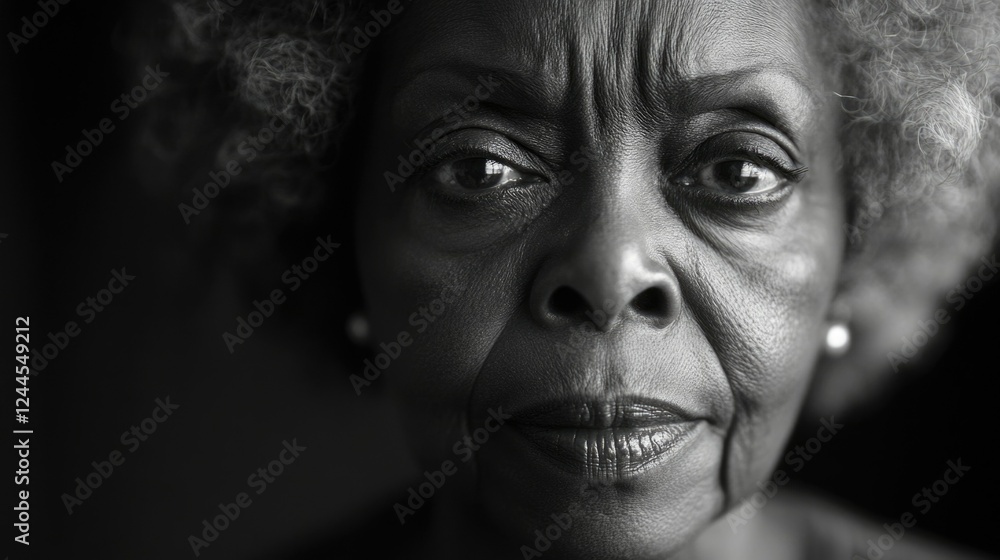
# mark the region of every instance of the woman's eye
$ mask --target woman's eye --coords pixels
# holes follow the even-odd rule
[[[441,165],[432,174],[433,178],[442,185],[457,189],[469,191],[483,191],[503,188],[534,179],[534,177],[498,161],[485,158],[466,158]]]
[[[730,160],[714,163],[698,170],[695,177],[687,177],[681,182],[705,187],[724,192],[739,194],[759,194],[766,193],[781,187],[783,180],[775,171],[752,162],[743,160]]]

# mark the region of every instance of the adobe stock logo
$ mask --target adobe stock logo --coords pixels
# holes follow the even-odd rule
[[[285,129],[288,124],[275,116],[254,135],[249,135],[237,145],[237,151],[239,157],[232,158],[215,170],[208,172],[208,180],[201,189],[192,187],[192,195],[190,204],[178,203],[178,210],[186,226],[190,225],[193,216],[197,216],[208,207],[212,200],[219,196],[244,169],[241,164],[245,165],[249,164],[268,148],[276,139],[281,131]]]
[[[394,504],[393,508],[401,525],[406,524],[406,517],[413,515],[444,486],[449,477],[457,473],[460,465],[449,459],[442,462],[439,470],[431,472],[424,471],[425,481],[415,487],[411,486],[408,490],[408,497],[404,503],[398,502]],[[467,463],[482,446],[488,442],[492,434],[500,430],[511,416],[503,412],[502,407],[497,407],[496,411],[491,408],[487,410],[488,415],[483,426],[478,428],[455,443],[451,449],[454,454],[461,457],[461,463]]]
[[[606,481],[585,483],[581,488],[581,499],[572,503],[562,512],[554,513],[548,517],[553,521],[545,527],[536,529],[533,534],[534,538],[532,542],[521,546],[520,550],[524,560],[531,560],[542,557],[561,537],[572,529],[575,518],[582,516],[585,512],[587,503],[596,502],[600,496],[599,488],[613,487],[613,485]]]
[[[120,467],[126,462],[126,455],[116,448],[110,452],[106,461],[92,461],[91,465],[94,470],[83,477],[75,478],[76,485],[72,494],[63,492],[61,498],[69,516],[74,513],[74,508],[83,504],[115,472],[116,467]],[[162,399],[155,398],[155,406],[149,416],[121,434],[120,440],[122,444],[128,447],[128,453],[134,453],[158,429],[159,425],[165,422],[180,408],[179,404],[171,403],[169,395]]]
[[[84,324],[89,324],[114,301],[115,297],[120,294],[136,279],[135,275],[128,274],[125,266],[119,269],[109,271],[111,276],[107,283],[107,288],[102,288],[93,296],[88,297],[77,305],[75,309],[78,316],[84,320]],[[75,321],[67,321],[62,329],[57,329],[56,333],[49,332],[47,336],[49,341],[41,346],[41,352],[37,346],[32,348],[31,372],[33,376],[39,374],[67,348],[71,340],[81,334],[82,330],[79,324]]]
[[[908,364],[910,360],[915,358],[920,350],[940,331],[942,326],[950,322],[951,316],[946,308],[942,307],[936,310],[931,318],[918,321],[917,328],[908,336],[900,337],[901,344],[897,351],[890,351],[885,355],[894,373],[898,373],[900,366]],[[955,285],[955,289],[951,290],[946,297],[946,301],[953,304],[953,311],[957,312],[962,310],[990,280],[994,278],[1000,270],[1000,265],[995,254],[988,258],[981,258],[981,265],[975,273],[971,275],[964,281]]]
[[[740,527],[748,524],[757,514],[791,479],[784,469],[778,468],[773,473],[770,479],[764,482],[756,482],[759,490],[743,500],[738,508],[735,504],[727,516],[728,523],[733,534],[737,533]],[[811,459],[823,449],[824,445],[828,443],[843,429],[844,425],[836,422],[833,416],[829,418],[820,418],[820,425],[815,436],[808,438],[805,442],[790,449],[784,457],[784,463],[796,473],[802,470]]]
[[[399,15],[404,9],[399,0],[390,0],[384,9],[370,11],[371,19],[362,26],[353,27],[354,35],[350,44],[342,42],[337,46],[349,64],[353,62],[353,57],[361,54],[364,49],[371,45],[374,39],[378,37],[385,28],[389,26],[395,15]],[[405,0],[409,2],[413,0]]]
[[[200,538],[194,534],[189,535],[187,540],[195,557],[199,557],[203,549],[209,547],[220,537],[221,533],[227,530],[240,516],[243,510],[252,505],[253,500],[247,492],[241,490],[234,498],[233,502],[218,504],[217,508],[220,513],[202,520]],[[257,489],[255,494],[259,496],[282,475],[286,467],[294,463],[301,453],[308,448],[297,443],[297,438],[293,438],[290,442],[286,440],[281,443],[283,447],[275,459],[271,460],[265,467],[260,467],[249,475],[246,482],[249,487]]]
[[[437,145],[449,133],[457,129],[472,118],[472,114],[504,84],[491,74],[478,77],[478,85],[459,103],[455,103],[435,122],[441,125],[428,132],[422,137],[413,139],[411,145],[416,147],[405,155],[398,155],[396,172],[386,171],[382,174],[391,193],[395,192],[397,186],[403,184],[420,169],[432,156]]]
[[[81,129],[82,140],[73,145],[65,145],[65,155],[62,161],[53,160],[50,165],[58,183],[64,182],[64,176],[73,173],[82,163],[84,158],[92,154],[116,128],[111,118],[102,118],[94,129]],[[157,89],[170,74],[160,69],[158,63],[154,69],[151,65],[146,67],[146,73],[142,78],[140,83],[127,92],[122,94],[110,103],[109,110],[118,116],[118,121],[123,121],[128,118],[132,110],[137,108],[153,90]]]
[[[411,335],[408,330],[400,331],[395,338],[387,343],[382,341],[379,346],[382,351],[377,353],[372,359],[364,358],[362,374],[352,374],[349,378],[357,396],[361,396],[363,388],[369,386],[380,377],[381,373],[389,368],[400,356],[405,348],[411,346],[415,340],[415,336],[423,333],[440,317],[447,311],[450,307],[464,292],[464,286],[455,286],[447,286],[440,292],[439,297],[420,307],[409,316],[408,321],[411,326],[415,327],[415,335]]]
[[[234,353],[237,347],[241,345],[253,335],[256,329],[262,326],[265,320],[271,317],[279,306],[287,302],[287,297],[283,289],[278,288],[271,291],[268,297],[261,301],[254,300],[252,304],[255,309],[246,314],[246,318],[237,315],[234,332],[225,331],[221,336],[230,354]],[[315,238],[317,243],[312,252],[312,256],[307,256],[298,264],[293,265],[281,275],[282,282],[290,287],[289,292],[296,292],[309,277],[318,270],[320,263],[328,260],[340,245],[332,241],[332,236],[327,235],[326,239],[319,237]]]
[[[71,0],[40,0],[36,3],[40,9],[32,14],[30,18],[26,16],[21,18],[22,25],[20,29],[21,33],[9,32],[7,37],[15,54],[19,53],[21,45],[27,44],[29,40],[37,36],[38,32],[48,24],[51,18],[54,18],[60,11],[60,7],[68,4]]]
[[[906,532],[917,524],[918,515],[926,515],[936,503],[947,494],[954,485],[971,470],[971,466],[963,465],[961,458],[946,461],[946,468],[941,477],[928,486],[922,488],[920,492],[914,494],[910,503],[919,510],[917,514],[907,511],[900,515],[897,522],[883,524],[884,532],[875,538],[867,540],[867,548],[863,556],[855,551],[850,560],[879,560],[900,540],[905,536]]]

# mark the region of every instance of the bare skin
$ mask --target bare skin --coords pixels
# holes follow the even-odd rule
[[[511,1],[428,0],[408,5],[405,15],[386,35],[372,66],[377,74],[358,204],[359,267],[376,343],[394,340],[415,312],[453,286],[457,294],[392,364],[383,379],[399,402],[418,458],[430,470],[455,457],[454,445],[486,423],[492,410],[512,415],[449,482],[449,494],[436,502],[433,546],[451,545],[469,556],[519,558],[556,513],[573,511],[573,524],[543,556],[550,558],[677,558],[697,555],[696,537],[770,474],[800,410],[825,333],[843,257],[844,193],[837,174],[837,115],[828,70],[817,60],[804,1]],[[539,422],[537,411],[575,407],[600,420],[614,419],[604,431]],[[412,174],[400,168],[399,157],[413,153],[416,138],[436,141]]]

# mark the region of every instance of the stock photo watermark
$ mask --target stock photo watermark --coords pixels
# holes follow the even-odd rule
[[[220,536],[224,532],[236,521],[244,510],[253,504],[253,500],[247,491],[238,492],[231,503],[219,503],[217,507],[220,513],[212,517],[203,519],[201,525],[200,537],[190,533],[187,540],[195,557],[199,557],[203,549],[211,546]],[[246,480],[246,484],[259,496],[267,490],[269,484],[273,484],[284,472],[285,468],[293,463],[307,448],[298,444],[294,437],[290,443],[285,439],[282,443],[282,449],[276,458],[250,474]]]
[[[403,330],[398,333],[394,340],[380,342],[379,347],[382,351],[374,355],[374,360],[366,358],[362,361],[363,368],[361,374],[352,374],[349,379],[357,395],[361,397],[362,389],[369,386],[380,377],[381,373],[389,368],[394,361],[399,358],[405,348],[413,344],[414,337],[409,330]],[[464,288],[458,285],[445,287],[440,294],[426,305],[419,306],[408,318],[408,324],[415,328],[415,335],[422,334],[440,317],[444,314],[452,303],[464,293]]]
[[[85,158],[93,153],[116,128],[114,121],[108,116],[99,121],[95,128],[81,130],[82,139],[72,146],[68,144],[65,147],[65,155],[61,161],[53,160],[50,165],[58,182],[62,183],[65,175],[70,174],[80,166]],[[119,122],[123,121],[128,118],[132,110],[136,109],[170,74],[160,69],[160,64],[146,67],[146,73],[142,78],[140,83],[127,92],[122,94],[111,102],[109,110],[117,116]]]
[[[78,304],[75,309],[78,316],[83,320],[83,324],[89,324],[114,301],[116,295],[120,294],[136,279],[135,275],[128,274],[125,266],[119,269],[110,271],[111,277],[108,282],[107,286]],[[49,332],[47,336],[49,341],[41,347],[41,351],[36,347],[32,348],[31,370],[33,375],[40,373],[67,348],[72,339],[80,335],[82,331],[78,323],[72,320],[65,323],[63,328],[55,333]]]
[[[353,62],[353,57],[359,55],[380,35],[383,30],[389,26],[394,17],[402,13],[405,8],[403,0],[390,0],[384,9],[374,9],[370,11],[370,19],[365,24],[353,27],[353,36],[350,43],[342,42],[337,46],[349,64]],[[413,0],[404,0],[407,4]]]
[[[970,471],[971,467],[962,464],[962,459],[958,459],[946,461],[946,469],[941,477],[928,486],[923,488],[912,496],[911,501],[912,506],[918,510],[916,514],[909,511],[902,513],[896,521],[883,524],[884,532],[875,538],[867,540],[867,548],[864,555],[857,553],[853,555],[851,560],[879,560],[903,538],[907,530],[912,528],[916,525],[918,515],[926,515],[941,498]]]
[[[444,486],[449,477],[457,473],[459,465],[450,459],[443,461],[439,469],[432,472],[424,471],[425,481],[416,486],[408,489],[408,497],[404,503],[396,502],[393,508],[401,525],[406,524],[406,517],[413,515]],[[453,454],[461,458],[461,463],[466,463],[471,460],[479,449],[488,442],[492,434],[498,431],[511,416],[503,412],[501,406],[487,411],[488,415],[483,426],[478,428],[470,435],[464,436],[452,446]]]
[[[287,297],[283,289],[277,288],[270,292],[269,296],[262,301],[255,300],[251,303],[255,310],[247,313],[246,317],[236,316],[236,326],[233,332],[226,331],[222,333],[222,338],[230,354],[234,353],[237,346],[245,343],[254,333],[257,328],[261,327],[266,319],[271,317],[279,306],[287,302]],[[321,237],[316,238],[317,245],[313,249],[312,255],[304,258],[301,262],[290,267],[280,277],[283,284],[289,287],[289,292],[295,292],[302,286],[304,281],[308,279],[319,269],[319,264],[329,259],[340,245],[332,241],[332,236],[328,234],[325,240]]]
[[[178,209],[185,225],[190,225],[192,216],[199,216],[219,194],[230,185],[234,178],[241,174],[243,170],[241,162],[245,165],[253,161],[274,141],[276,137],[288,124],[276,117],[274,117],[254,135],[247,136],[237,147],[238,158],[229,159],[219,170],[213,170],[208,173],[208,181],[200,188],[193,188],[190,204],[184,203],[178,204]]]
[[[591,148],[584,146],[571,153],[568,160],[573,169],[565,168],[561,169],[557,174],[553,182],[557,186],[567,186],[571,185],[575,182],[577,174],[587,171],[597,156],[597,152]]]
[[[39,9],[29,16],[25,16],[20,19],[21,26],[19,34],[15,32],[8,32],[7,37],[15,54],[20,53],[20,48],[38,35],[39,31],[45,27],[48,23],[60,13],[61,7],[69,4],[70,0],[40,0],[36,3]]]
[[[940,332],[942,326],[950,322],[951,316],[947,308],[941,307],[934,312],[931,318],[920,320],[915,330],[909,335],[901,338],[901,344],[898,351],[890,351],[885,355],[894,372],[898,373],[900,366],[908,363],[912,359],[916,357],[920,349],[927,345],[934,336]],[[990,257],[984,257],[980,260],[982,264],[976,272],[955,286],[946,296],[946,302],[952,304],[952,312],[960,311],[982,290],[986,283],[994,277],[1000,269],[1000,265],[995,254]]]
[[[396,186],[404,183],[410,177],[426,162],[439,142],[446,134],[459,128],[463,123],[471,119],[471,114],[478,110],[483,102],[490,98],[503,84],[492,75],[478,76],[478,84],[474,89],[462,102],[453,104],[439,119],[446,125],[434,129],[422,138],[416,138],[411,142],[415,147],[410,153],[405,155],[401,154],[397,157],[398,165],[395,171],[385,171],[383,175],[390,192],[396,192]]]
[[[72,493],[63,493],[61,498],[68,515],[72,515],[75,508],[82,505],[114,473],[117,467],[121,467],[125,463],[126,455],[122,451],[115,449],[108,454],[107,460],[95,461],[90,462],[93,471],[84,476],[75,478],[76,485]],[[133,453],[156,432],[160,424],[164,423],[180,408],[179,404],[171,403],[169,395],[161,399],[157,397],[154,401],[156,405],[150,415],[121,434],[119,442],[126,447],[129,454]]]
[[[846,223],[843,225],[844,231],[849,241],[850,245],[855,245],[861,243],[864,233],[868,231],[892,206],[891,201],[887,203],[887,199],[884,197],[879,200],[875,201],[859,213],[857,218],[854,223]]]
[[[767,503],[776,496],[780,488],[788,484],[791,479],[784,469],[779,468],[774,471],[770,479],[763,482],[757,481],[758,490],[748,498],[744,499],[738,509],[734,508],[727,515],[727,521],[732,532],[736,534],[740,528],[752,520]],[[835,422],[834,417],[820,419],[821,425],[814,436],[808,439],[803,444],[794,446],[784,457],[784,463],[795,473],[800,472],[813,457],[822,450],[824,444],[830,442],[834,436],[842,430],[844,425]]]
[[[584,504],[595,501],[600,497],[599,493],[593,486],[598,485],[610,485],[606,480],[584,484],[581,489],[582,500],[574,501],[563,511],[551,514],[550,518],[553,522],[542,528],[536,529],[533,533],[534,538],[530,545],[522,545],[520,551],[524,560],[529,560],[542,557],[565,533],[572,529],[574,519],[584,513]]]
[[[18,490],[17,494],[18,504],[13,508],[16,513],[17,522],[14,526],[19,534],[15,537],[14,541],[26,546],[30,546],[30,490]],[[21,439],[18,435],[13,449],[17,451],[18,461],[18,469],[15,473],[14,482],[16,486],[30,486],[30,437]]]

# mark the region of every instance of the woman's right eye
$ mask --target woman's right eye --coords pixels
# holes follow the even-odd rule
[[[777,172],[765,166],[743,159],[731,159],[707,165],[696,171],[693,177],[682,178],[681,183],[688,185],[697,185],[726,194],[739,195],[762,195],[779,189],[786,181],[780,177]]]
[[[537,180],[537,176],[522,172],[510,166],[499,161],[483,157],[473,157],[453,161],[439,165],[429,176],[440,185],[453,191],[460,191],[473,194],[488,191],[500,190],[528,182],[533,182]]]

